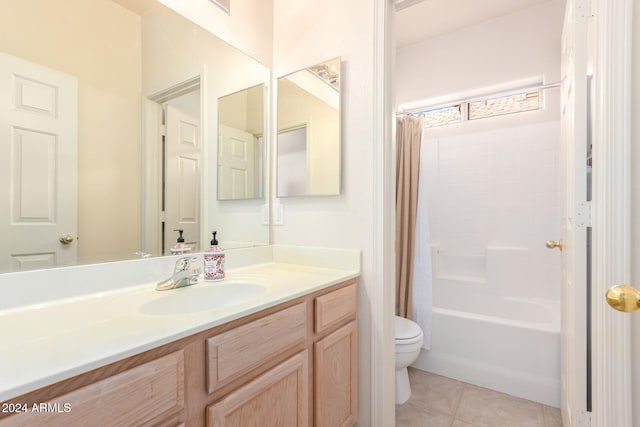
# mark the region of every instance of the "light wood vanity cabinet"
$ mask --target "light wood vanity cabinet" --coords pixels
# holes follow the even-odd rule
[[[271,427],[345,427],[353,425],[357,418],[357,291],[354,279],[264,310],[32,392],[6,402],[23,403],[30,407],[35,403],[69,403],[69,413],[36,413],[0,414],[0,426],[64,426],[85,425],[150,426]]]

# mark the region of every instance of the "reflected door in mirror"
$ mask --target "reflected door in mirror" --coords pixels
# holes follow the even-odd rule
[[[257,148],[258,140],[252,133],[220,124],[219,129],[218,174],[218,198],[221,200],[254,198],[256,191]]]
[[[178,229],[183,230],[184,243],[194,250],[200,250],[200,185],[201,161],[199,91],[195,91],[170,101],[165,105],[166,123],[165,149],[166,163],[166,170],[164,182],[166,214],[164,232],[165,239],[164,248],[164,254],[169,254],[169,249],[176,243],[177,233],[172,230]]]
[[[64,244],[59,237],[63,235],[77,236],[77,79],[73,76],[0,52],[0,142],[0,179],[2,183],[0,198],[7,205],[0,213],[0,271],[19,271],[73,264],[76,258],[77,248],[75,240]]]

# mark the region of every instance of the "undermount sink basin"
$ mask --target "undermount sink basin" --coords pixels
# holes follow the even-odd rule
[[[224,282],[216,284],[199,284],[166,291],[162,291],[164,295],[141,306],[141,313],[155,315],[165,315],[184,314],[216,310],[246,302],[258,297],[266,292],[266,287],[257,284],[242,282]]]

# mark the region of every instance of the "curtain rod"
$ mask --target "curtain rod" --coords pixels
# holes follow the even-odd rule
[[[495,92],[490,92],[472,97],[452,100],[444,102],[429,104],[425,104],[418,107],[398,110],[397,115],[408,114],[413,114],[437,108],[442,108],[450,106],[454,106],[459,104],[475,102],[483,100],[489,97],[501,97],[508,96],[530,91],[552,89],[560,86],[562,82],[557,82],[555,83],[524,86],[507,90]]]

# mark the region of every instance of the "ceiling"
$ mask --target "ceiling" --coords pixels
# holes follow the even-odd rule
[[[421,41],[425,39],[450,32],[463,27],[469,26],[504,15],[554,0],[421,0],[395,0],[394,2],[398,8],[409,5],[397,11],[395,19],[395,35],[398,46],[403,46]]]

